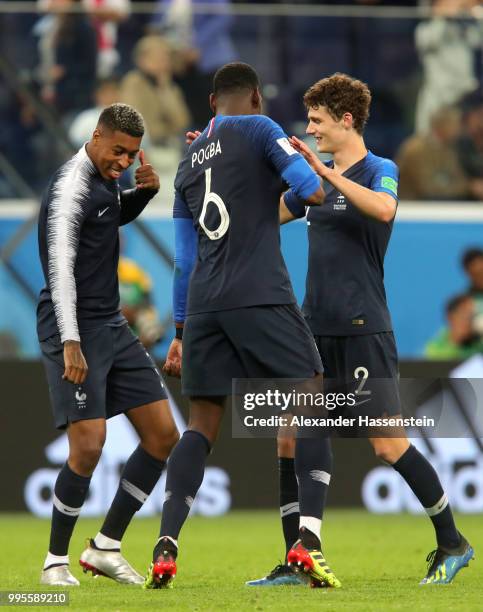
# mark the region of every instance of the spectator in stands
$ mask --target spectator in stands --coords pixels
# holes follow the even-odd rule
[[[451,298],[446,306],[447,327],[440,330],[434,339],[428,342],[425,348],[425,356],[431,359],[463,360],[479,353],[483,353],[483,338],[475,329],[474,323],[475,313],[475,303],[472,295],[464,294]]]
[[[75,117],[69,129],[69,137],[72,143],[76,148],[80,148],[83,144],[90,140],[98,121],[100,114],[104,108],[120,100],[120,89],[118,80],[112,77],[98,81],[94,94],[95,106],[85,110]],[[143,146],[145,145],[143,140]]]
[[[465,251],[462,258],[462,266],[470,281],[468,292],[475,297],[483,298],[483,249],[479,248],[473,248]]]
[[[466,98],[463,102],[462,106],[463,110],[463,128],[462,133],[457,142],[457,148],[460,161],[466,173],[474,183],[475,185],[479,185],[479,199],[483,201],[483,94],[480,90],[479,92]]]
[[[230,0],[211,0],[210,4],[217,5],[217,12],[205,14],[192,11],[195,4],[204,4],[205,0],[158,0],[158,9],[152,21],[151,27],[168,38],[177,52],[176,78],[184,93],[192,115],[194,128],[203,130],[211,115],[206,100],[212,88],[213,75],[220,66],[237,59],[237,54],[230,36],[232,17],[230,13]]]
[[[401,146],[396,158],[397,163],[400,169],[400,183],[399,194],[401,199],[426,200],[455,199],[453,200],[467,199],[471,193],[471,185],[459,161],[455,147],[455,142],[461,131],[460,111],[453,107],[438,110],[434,115],[431,122],[431,129],[429,134],[415,134],[405,141]]]
[[[176,166],[179,160],[181,138],[190,123],[190,115],[182,91],[173,81],[171,62],[171,48],[165,39],[156,35],[152,35],[142,38],[136,45],[134,51],[134,60],[137,67],[128,73],[121,81],[121,100],[135,107],[143,115],[151,143],[150,160],[159,172],[164,168]]]
[[[98,56],[97,69],[97,74],[98,78],[105,78],[114,74],[120,60],[119,53],[117,49],[117,35],[118,25],[128,18],[130,11],[130,0],[83,0],[84,7],[92,19],[97,35]]]
[[[121,309],[130,326],[148,350],[161,340],[165,330],[159,320],[159,315],[152,301],[151,293],[152,281],[148,274],[134,261],[125,257],[121,256],[119,260],[118,273]]]
[[[483,21],[474,19],[473,12],[480,0],[433,0],[432,5],[433,16],[430,20],[420,23],[416,29],[416,43],[423,69],[423,83],[419,94],[416,111],[416,130],[420,133],[428,132],[432,115],[441,107],[456,104],[467,94],[477,89],[478,81],[475,71],[475,51],[482,48]]]
[[[42,95],[45,101],[53,104],[58,112],[63,116],[82,110],[90,106],[95,85],[97,54],[96,33],[87,16],[82,13],[69,11],[78,9],[81,0],[48,0],[42,3],[42,9],[49,13],[49,18],[43,20],[43,28],[39,29],[40,39],[39,45],[41,57],[40,76],[42,84]]]

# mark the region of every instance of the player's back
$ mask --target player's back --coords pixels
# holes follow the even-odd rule
[[[284,186],[279,171],[289,165],[295,152],[289,145],[281,128],[265,116],[244,115],[240,116],[218,116],[213,119],[203,133],[192,145],[180,166],[176,180],[177,202],[175,209],[181,204],[186,213],[177,216],[191,216],[198,235],[198,256],[190,281],[188,304],[188,314],[221,310],[254,305],[295,303],[295,299],[280,247],[279,224],[279,199]]]

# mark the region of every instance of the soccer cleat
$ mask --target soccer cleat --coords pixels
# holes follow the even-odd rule
[[[320,549],[308,549],[303,546],[299,539],[290,550],[287,556],[288,565],[295,568],[298,571],[304,571],[310,576],[311,582],[311,587],[315,588],[326,587],[340,588],[341,584],[329,567]]]
[[[84,573],[91,572],[94,577],[103,576],[110,578],[121,584],[143,584],[144,580],[142,576],[135,571],[118,550],[105,550],[96,548],[92,539],[86,541],[87,547],[81,555],[79,563],[83,568]]]
[[[303,575],[297,573],[294,568],[286,564],[279,564],[265,577],[255,580],[248,581],[244,584],[248,586],[287,586],[306,585],[307,581]]]
[[[55,565],[43,570],[41,574],[40,583],[44,585],[57,586],[80,586],[79,582],[71,573],[68,565]]]
[[[455,549],[448,549],[438,548],[434,550],[427,556],[428,568],[427,575],[420,583],[420,585],[435,584],[446,584],[450,583],[461,569],[468,566],[470,560],[474,559],[474,550],[465,538],[460,533],[461,539],[461,544]]]
[[[176,575],[177,571],[176,561],[177,551],[176,547],[164,537],[158,544],[156,548],[160,550],[160,554],[156,558],[151,564],[145,579],[143,586],[144,589],[149,589],[172,588],[174,579]]]

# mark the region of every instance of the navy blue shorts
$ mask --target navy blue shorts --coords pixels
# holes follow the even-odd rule
[[[163,382],[154,362],[142,344],[126,324],[121,326],[106,326],[81,333],[81,348],[89,368],[86,380],[82,385],[76,385],[62,379],[64,371],[63,347],[58,334],[40,342],[42,358],[46,371],[55,426],[60,429],[65,428],[68,423],[86,419],[103,418],[107,419],[136,407],[167,398]]]
[[[195,396],[226,396],[232,394],[232,378],[294,378],[307,379],[324,370],[312,335],[297,305],[290,305],[258,306],[189,315],[185,322],[183,337],[182,370],[182,390],[184,395]]]
[[[399,391],[399,378],[397,350],[393,333],[388,331],[374,334],[338,337],[332,336],[315,336],[315,340],[325,368],[324,385],[326,392],[336,391],[356,393],[356,406],[344,409],[344,416],[355,416],[361,414],[373,417],[401,415],[401,403]]]

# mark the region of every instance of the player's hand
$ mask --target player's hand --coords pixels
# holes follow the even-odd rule
[[[163,367],[163,372],[171,376],[178,377],[178,379],[181,375],[182,344],[182,342],[180,339],[174,338],[169,348],[165,363]]]
[[[139,152],[139,157],[140,165],[135,172],[135,180],[137,188],[149,189],[159,191],[160,186],[159,177],[150,164],[146,162],[144,151],[141,149]]]
[[[186,132],[185,136],[186,140],[186,144],[191,145],[201,134],[201,132],[196,130],[197,131],[190,131]]]
[[[64,344],[64,364],[65,370],[62,378],[74,384],[82,384],[86,379],[88,371],[88,367],[80,346],[80,342],[68,340]]]
[[[289,138],[290,143],[294,149],[302,155],[316,173],[323,178],[328,174],[328,168],[321,161],[318,157],[305,143],[294,136]]]

